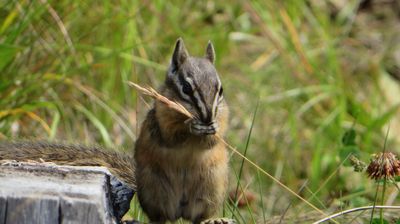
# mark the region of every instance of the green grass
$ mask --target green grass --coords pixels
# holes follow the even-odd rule
[[[132,81],[157,87],[162,83],[175,41],[182,36],[191,55],[204,55],[207,40],[212,40],[217,52],[216,66],[223,82],[225,95],[231,110],[230,129],[226,139],[232,145],[295,192],[304,187],[300,195],[322,210],[334,211],[374,203],[375,186],[364,175],[352,172],[344,163],[342,136],[352,127],[356,133],[354,144],[362,160],[368,161],[370,154],[381,150],[386,124],[398,125],[399,104],[390,100],[390,94],[381,81],[388,76],[390,57],[399,46],[394,40],[399,31],[390,28],[390,5],[383,19],[361,8],[360,1],[354,0],[335,10],[327,2],[290,0],[282,1],[234,1],[228,2],[198,1],[113,1],[101,3],[97,1],[0,1],[0,139],[13,138],[39,138],[98,143],[109,146],[122,146],[128,150],[132,148],[140,125],[152,100],[138,96],[125,82]],[[239,157],[232,153],[230,191],[243,190],[256,195],[256,200],[243,208],[233,208],[228,202],[224,210],[225,215],[237,218],[240,223],[248,223],[283,214],[288,207],[287,215],[299,215],[313,210]],[[399,153],[395,129],[388,139],[388,149]],[[135,202],[131,216],[141,219],[145,217]],[[377,35],[382,35],[379,42],[372,42]],[[254,121],[253,116],[256,106],[258,111]],[[365,23],[371,20],[383,23]]]

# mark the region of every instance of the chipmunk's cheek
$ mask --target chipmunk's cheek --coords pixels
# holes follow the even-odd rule
[[[202,135],[215,135],[218,130],[218,125],[216,122],[212,122],[209,124],[205,124],[200,121],[196,120],[192,120],[192,121],[190,124],[190,131],[192,134],[201,136]]]

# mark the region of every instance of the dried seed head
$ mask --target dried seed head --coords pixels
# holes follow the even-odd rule
[[[353,167],[355,172],[363,172],[367,166],[364,162],[360,160],[356,157],[353,155],[352,154],[349,158],[350,162]]]
[[[378,180],[384,178],[393,178],[396,176],[400,175],[400,160],[398,160],[394,154],[390,152],[386,152],[382,153],[379,153],[373,156],[373,158],[370,163],[367,169],[367,173],[370,178],[373,179]]]

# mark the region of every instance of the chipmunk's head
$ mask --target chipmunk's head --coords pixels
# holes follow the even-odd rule
[[[216,118],[218,113],[218,109],[223,100],[223,89],[217,72],[214,66],[215,56],[214,48],[211,42],[209,42],[206,48],[206,53],[204,58],[198,58],[189,56],[182,39],[178,38],[176,44],[166,79],[166,84],[173,92],[173,100],[174,100],[180,103],[190,112],[196,117],[189,123],[191,133],[197,135],[210,135],[215,134],[218,128],[218,124]]]

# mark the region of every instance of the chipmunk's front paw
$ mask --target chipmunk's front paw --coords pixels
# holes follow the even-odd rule
[[[215,218],[211,219],[208,219],[201,222],[200,224],[236,224],[236,221],[232,219],[226,218]]]
[[[210,124],[205,124],[202,122],[198,120],[194,119],[193,121],[192,119],[189,128],[190,126],[190,132],[195,135],[213,135],[217,132],[218,128],[218,123],[215,122],[215,121],[208,123]]]

